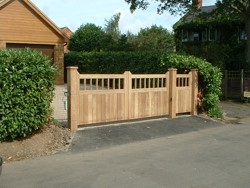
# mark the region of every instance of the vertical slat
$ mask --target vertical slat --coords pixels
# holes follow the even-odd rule
[[[86,86],[87,85],[86,78],[84,80],[84,88],[82,89],[86,90],[87,89]]]
[[[198,87],[198,71],[199,70],[195,69],[190,70],[192,71],[192,75],[191,80],[192,78],[191,85],[191,100],[190,98],[191,102],[191,114],[193,115],[197,115],[197,103]]]

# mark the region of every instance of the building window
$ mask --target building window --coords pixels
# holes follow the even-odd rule
[[[217,38],[217,30],[213,28],[211,29],[209,29],[209,41],[215,41]]]
[[[199,41],[199,33],[198,32],[194,32],[193,35],[193,41]]]
[[[182,30],[182,42],[187,42],[188,40],[188,31],[186,30]]]
[[[245,30],[241,29],[239,29],[239,40],[247,40],[247,34]]]
[[[207,29],[204,29],[202,32],[202,41],[207,41]]]

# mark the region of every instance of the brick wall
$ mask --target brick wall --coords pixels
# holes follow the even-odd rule
[[[0,41],[0,49],[5,49],[6,47],[6,43],[2,41]]]
[[[65,96],[65,92],[67,92],[67,86],[66,84],[64,85],[56,85],[55,90],[55,95],[52,103],[53,113],[53,117],[57,120],[62,121],[67,120],[67,96]]]
[[[61,85],[59,84],[64,84],[64,45],[62,44],[57,44],[59,45],[55,45],[54,50],[54,62],[57,67],[56,84]]]

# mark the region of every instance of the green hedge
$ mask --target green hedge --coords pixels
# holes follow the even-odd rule
[[[45,124],[52,113],[50,106],[54,93],[55,67],[51,63],[47,56],[42,55],[41,53],[30,49],[24,49],[20,50],[0,50],[0,102],[0,141],[11,140],[21,137],[25,137]]]
[[[220,69],[201,59],[193,56],[182,55],[178,54],[166,54],[162,56],[162,60],[161,63],[163,67],[174,67],[178,68],[179,73],[180,72],[185,72],[191,70],[189,69],[197,68],[199,71],[199,89],[203,96],[202,97],[202,107],[207,111],[209,116],[214,117],[222,117],[222,114],[218,106],[219,102],[220,102],[219,97],[221,94],[222,72],[221,74]]]
[[[134,74],[139,73],[143,73],[147,74],[152,73],[158,73],[167,70],[162,70],[160,63],[162,52],[153,52],[155,53],[149,52],[71,52],[66,54],[65,55],[65,66],[78,66],[79,73],[98,73],[117,74],[121,74],[126,71],[130,71]]]
[[[181,72],[195,68],[199,69],[200,76],[199,79],[199,88],[203,95],[203,108],[207,111],[210,116],[217,117],[221,117],[222,115],[218,107],[219,99],[220,94],[221,96],[221,83],[222,75],[219,68],[213,66],[209,63],[204,60],[191,56],[183,55],[175,53],[157,52],[99,52],[101,53],[92,52],[88,53],[84,52],[76,53],[78,52],[71,52],[65,55],[65,66],[79,66],[79,73],[99,73],[120,74],[125,72],[123,71],[130,71],[134,74],[138,73],[145,74],[160,74],[165,73],[170,68],[177,68]]]

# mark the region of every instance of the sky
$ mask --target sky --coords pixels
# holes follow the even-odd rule
[[[85,0],[31,0],[39,9],[59,27],[63,27],[68,26],[73,32],[77,29],[83,24],[92,23],[98,26],[104,27],[106,22],[105,20],[109,20],[114,15],[120,11],[121,15],[119,26],[122,33],[126,33],[129,31],[135,34],[142,28],[149,27],[153,25],[161,26],[171,31],[173,24],[179,20],[181,16],[173,16],[166,12],[160,15],[157,14],[157,5],[153,0],[147,10],[137,10],[132,14],[129,9],[129,5],[123,0],[91,0],[93,1]],[[203,6],[214,5],[217,0],[203,0]]]

